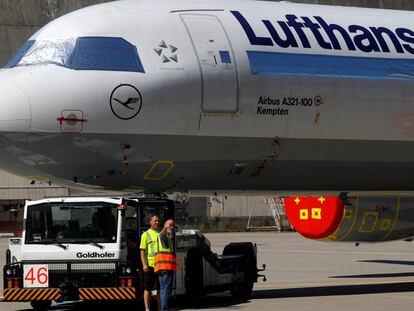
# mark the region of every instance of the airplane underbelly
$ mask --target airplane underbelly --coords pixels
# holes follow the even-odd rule
[[[44,174],[45,178],[53,176],[74,186],[82,184],[121,189],[143,189],[151,191],[163,191],[176,189],[203,190],[260,190],[265,191],[290,190],[412,190],[411,173],[414,169],[414,147],[407,142],[379,142],[329,140],[283,139],[273,144],[267,139],[255,138],[181,136],[121,135],[53,135],[33,134],[30,139],[30,144],[17,158],[19,163]],[[62,143],[66,145],[65,151],[60,147]],[[48,151],[48,156],[44,156],[44,150]],[[5,150],[9,156],[11,151]]]

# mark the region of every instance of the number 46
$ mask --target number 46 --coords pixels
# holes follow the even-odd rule
[[[43,267],[37,269],[37,273],[35,272],[35,268],[33,267],[31,267],[26,274],[24,278],[25,280],[31,283],[31,285],[38,283],[41,285],[43,285],[47,284],[48,280],[48,273],[47,268]]]

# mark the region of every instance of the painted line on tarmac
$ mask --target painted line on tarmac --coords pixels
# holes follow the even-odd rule
[[[332,251],[310,250],[294,250],[296,249],[290,250],[267,250],[259,249],[258,252],[260,253],[264,252],[265,253],[274,253],[272,252],[279,253],[302,253],[323,254],[348,254],[369,255],[384,255],[403,256],[411,256],[411,258],[414,254],[412,253],[387,252],[370,252],[342,251]]]

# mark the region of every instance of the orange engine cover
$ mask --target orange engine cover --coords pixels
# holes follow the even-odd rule
[[[284,199],[285,210],[288,218],[291,224],[297,232],[308,238],[315,239],[322,239],[326,238],[335,232],[342,220],[344,213],[344,205],[341,199],[336,196],[293,196]]]

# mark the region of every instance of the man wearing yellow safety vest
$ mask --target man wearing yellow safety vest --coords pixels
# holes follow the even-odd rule
[[[157,251],[155,255],[154,262],[154,270],[158,275],[159,284],[160,292],[160,296],[159,301],[161,305],[160,308],[161,311],[168,311],[168,304],[169,296],[171,293],[174,274],[176,270],[176,259],[174,247],[173,242],[174,226],[174,222],[171,218],[165,222],[165,223],[163,228],[158,236],[157,243]]]
[[[158,278],[154,271],[154,258],[157,251],[157,243],[159,235],[159,230],[160,218],[156,215],[152,215],[150,222],[150,228],[142,234],[140,246],[141,258],[144,274],[144,303],[146,311],[150,311],[150,305],[151,291],[158,289]],[[158,305],[159,303],[159,290],[157,293]]]

